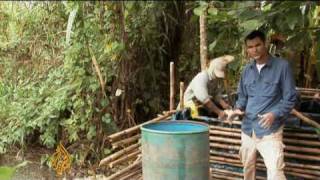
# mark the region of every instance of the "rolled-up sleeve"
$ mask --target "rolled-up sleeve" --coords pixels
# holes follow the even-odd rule
[[[297,92],[296,91],[295,84],[292,73],[291,69],[288,63],[286,63],[282,72],[281,81],[281,86],[282,98],[280,102],[275,109],[271,111],[276,117],[277,118],[283,117],[288,116],[294,106],[295,105]]]

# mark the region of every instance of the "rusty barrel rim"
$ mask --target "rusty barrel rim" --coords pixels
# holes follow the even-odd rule
[[[209,127],[208,125],[204,123],[186,120],[176,120],[172,121],[162,121],[154,123],[146,124],[141,127],[141,131],[156,133],[161,134],[191,134],[204,133],[208,133],[209,131]]]

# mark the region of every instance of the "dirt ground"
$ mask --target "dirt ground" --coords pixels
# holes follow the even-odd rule
[[[24,160],[29,162],[27,165],[18,169],[13,176],[12,180],[51,180],[64,179],[87,180],[95,179],[99,180],[101,179],[105,179],[106,177],[102,175],[88,176],[84,177],[84,170],[79,171],[79,170],[72,169],[67,177],[57,177],[54,170],[45,165],[41,165],[41,156],[47,155],[52,155],[55,151],[42,148],[30,148],[25,152],[24,156]],[[18,149],[13,148],[10,152],[0,156],[0,166],[8,166],[12,167],[22,162],[23,162],[22,158],[19,154],[17,157]]]

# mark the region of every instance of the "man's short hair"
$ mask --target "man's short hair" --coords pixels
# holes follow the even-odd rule
[[[245,37],[245,42],[246,44],[247,40],[251,40],[257,37],[260,38],[264,43],[266,39],[266,38],[265,34],[261,31],[257,30],[254,30]]]

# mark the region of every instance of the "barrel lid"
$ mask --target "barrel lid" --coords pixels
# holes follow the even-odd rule
[[[142,132],[143,131],[156,133],[165,134],[186,134],[203,133],[207,133],[209,130],[209,128],[207,124],[193,121],[183,120],[175,120],[173,121],[162,121],[154,123],[146,124],[141,127]]]

